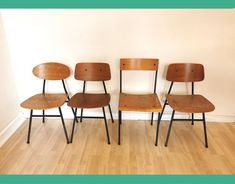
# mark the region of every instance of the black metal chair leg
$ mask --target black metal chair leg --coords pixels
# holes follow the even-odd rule
[[[205,147],[208,148],[208,143],[207,136],[206,123],[205,117],[205,113],[202,113],[203,119],[204,135],[205,137]]]
[[[75,108],[75,112],[73,113],[75,113],[73,121],[72,131],[71,134],[70,143],[72,143],[73,139],[74,132],[76,119],[77,112],[77,108]]]
[[[42,122],[45,123],[45,110],[42,110],[43,118],[42,117]]]
[[[163,108],[160,115],[160,122],[162,117],[162,116],[164,112],[165,108],[167,104],[167,100],[165,100],[164,103]]]
[[[69,140],[67,132],[65,125],[64,120],[61,109],[62,108],[58,107],[61,118],[62,124],[64,129],[65,135],[67,142],[67,144],[69,144]]]
[[[118,111],[118,145],[120,145],[120,138],[121,126],[122,116],[122,112],[120,111]]]
[[[80,122],[82,122],[83,110],[83,108],[81,108],[81,113],[80,118]]]
[[[152,111],[151,116],[151,125],[153,125],[153,119],[154,113]]]
[[[161,113],[159,111],[158,115],[158,119],[156,133],[156,137],[155,146],[159,145],[158,144],[158,137],[160,124]]]
[[[122,111],[120,111],[120,118],[121,116],[120,121],[120,126],[122,123]]]
[[[194,125],[194,113],[192,113],[192,125]]]
[[[65,92],[67,96],[67,101],[66,102],[70,101],[70,98],[68,93],[66,87],[64,80],[62,80],[62,84]],[[74,115],[75,115],[75,111],[71,106],[71,109]],[[76,119],[77,124],[78,122],[77,117]]]
[[[76,118],[77,114],[76,109],[78,108],[75,108],[75,111],[71,106],[71,109],[74,115],[76,123],[77,122],[78,124],[77,116]]]
[[[31,143],[30,142],[31,126],[32,122],[32,119],[33,111],[31,108],[30,112],[29,125],[28,131],[27,144]]]
[[[106,118],[105,111],[104,107],[102,107],[104,118],[105,125],[106,131],[107,136],[108,144],[110,144],[110,140],[108,128],[107,122]]]
[[[112,122],[113,124],[114,122],[114,121],[111,108],[110,105],[110,103],[108,106],[110,114],[110,115]]]
[[[170,134],[172,125],[175,112],[175,110],[173,110],[170,123],[168,130],[167,137],[165,143],[165,147],[167,147]]]

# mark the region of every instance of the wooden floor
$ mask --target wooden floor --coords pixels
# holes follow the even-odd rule
[[[59,120],[47,119],[45,125],[38,119],[33,121],[32,131],[31,144],[26,144],[26,139],[28,122],[26,121],[0,150],[0,174],[228,174],[235,173],[235,123],[208,123],[208,129],[209,149],[204,148],[204,141],[202,123],[198,122],[193,126],[188,122],[174,122],[172,132],[169,142],[168,147],[164,147],[164,142],[169,122],[162,122],[160,129],[159,146],[154,147],[156,124],[150,126],[150,121],[123,121],[122,128],[122,146],[117,146],[117,121],[113,125],[109,120],[108,124],[111,137],[111,145],[107,144],[104,124],[102,120],[85,120],[77,125],[73,144],[67,145],[65,139],[61,123]],[[72,120],[67,120],[66,123],[69,133],[71,133]]]

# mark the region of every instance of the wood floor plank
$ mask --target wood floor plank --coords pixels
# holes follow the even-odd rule
[[[26,144],[28,121],[26,121],[0,149],[0,174],[235,174],[235,123],[208,123],[208,131],[209,149],[204,148],[204,136],[202,123],[199,122],[192,126],[189,122],[177,122],[173,124],[171,135],[169,141],[168,147],[164,146],[165,137],[169,125],[169,121],[163,121],[160,127],[159,142],[159,146],[155,147],[154,143],[155,139],[156,125],[150,126],[150,121],[123,121],[122,128],[122,137],[121,146],[117,145],[117,122],[114,123],[108,122],[111,141],[111,145],[107,144],[105,128],[103,120],[85,120],[81,123],[76,124],[74,139],[72,144],[67,145],[61,123],[59,119],[47,119],[45,124],[41,123],[41,119],[34,119],[32,129],[31,144]],[[69,134],[70,136],[72,125],[72,120],[65,120]]]

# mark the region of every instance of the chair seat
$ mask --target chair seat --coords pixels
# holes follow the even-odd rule
[[[215,108],[213,104],[211,102],[201,95],[167,95],[166,98],[168,102],[169,105],[176,111],[188,113],[197,113],[210,112],[214,110]]]
[[[157,94],[149,94],[143,95],[121,93],[119,97],[119,110],[122,111],[129,111],[148,112],[161,112],[162,108],[158,98]]]
[[[78,93],[74,95],[68,103],[68,106],[76,108],[94,108],[103,107],[109,105],[110,99],[110,94],[96,94],[82,93]]]
[[[65,102],[67,99],[67,98],[66,94],[52,94],[44,93],[46,94],[40,93],[42,94],[37,94],[29,98],[23,102],[21,103],[21,107],[29,109],[38,110],[49,109],[62,106]]]

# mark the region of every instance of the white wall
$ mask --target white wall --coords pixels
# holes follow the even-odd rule
[[[1,13],[0,16],[0,83],[1,87],[0,94],[0,147],[2,144],[11,134],[16,129],[19,124],[19,120],[18,116],[19,112],[19,103],[17,94],[16,89],[14,75],[12,69],[11,62],[8,49],[7,41],[6,41],[4,28],[2,22]]]
[[[165,72],[168,64],[174,62],[195,62],[204,64],[206,71],[206,77],[204,82],[196,84],[196,92],[203,94],[211,100],[216,105],[216,110],[207,116],[213,121],[235,121],[234,97],[235,91],[235,82],[234,78],[235,66],[235,43],[235,14],[234,10],[214,10],[153,10],[96,10],[92,9],[84,10],[22,10],[2,10],[3,19],[8,41],[15,74],[17,86],[20,102],[31,95],[41,91],[41,82],[32,75],[31,69],[39,63],[49,61],[60,61],[70,66],[72,70],[77,62],[94,61],[102,61],[107,62],[111,65],[112,75],[112,79],[108,84],[108,90],[112,95],[112,107],[114,112],[117,113],[119,84],[119,58],[124,57],[135,57],[160,58],[160,67],[157,90],[162,101],[169,84],[165,79]],[[133,72],[124,76],[127,78],[125,88],[130,91],[152,91],[153,73],[142,73],[140,75]],[[67,81],[70,93],[73,94],[81,88],[81,83],[75,81],[72,75]],[[61,89],[60,83],[58,85],[53,84],[49,91],[56,91]],[[177,91],[184,91],[188,87],[185,85],[177,85]],[[102,90],[101,86],[96,85],[87,89],[97,91]],[[65,115],[71,116],[70,110]]]

